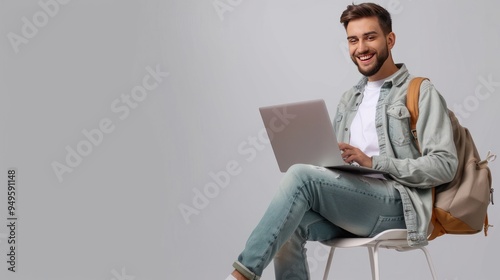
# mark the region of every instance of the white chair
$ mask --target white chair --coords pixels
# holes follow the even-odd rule
[[[331,247],[323,280],[327,280],[331,265],[335,248],[368,247],[372,274],[372,280],[379,280],[378,250],[379,248],[394,249],[398,251],[406,251],[420,249],[423,251],[426,257],[433,279],[437,280],[437,276],[435,272],[429,252],[424,246],[416,247],[409,247],[407,239],[407,229],[393,229],[384,231],[377,235],[371,238],[338,238],[323,242],[321,243]]]

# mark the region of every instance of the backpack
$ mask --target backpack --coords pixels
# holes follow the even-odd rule
[[[448,110],[453,130],[453,135],[458,157],[458,167],[454,179],[450,182],[433,188],[433,205],[431,221],[433,229],[428,239],[431,240],[444,234],[474,234],[484,230],[485,237],[489,228],[487,210],[490,203],[494,204],[493,197],[492,178],[488,163],[496,159],[496,155],[488,153],[486,160],[481,160],[469,130],[459,124],[458,120],[452,111]],[[418,105],[421,83],[428,78],[417,77],[411,80],[407,94],[406,105],[410,113],[410,128],[419,149],[416,128],[416,124],[418,117]]]

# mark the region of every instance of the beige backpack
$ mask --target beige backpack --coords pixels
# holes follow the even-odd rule
[[[486,236],[489,226],[488,221],[487,208],[491,202],[493,205],[493,193],[491,173],[487,163],[495,160],[496,156],[489,153],[485,160],[481,160],[476,147],[468,129],[460,125],[456,117],[453,112],[449,110],[449,116],[452,124],[454,137],[459,162],[457,171],[455,177],[451,182],[433,188],[433,196],[434,204],[431,222],[433,226],[433,230],[429,238],[431,240],[444,234],[473,234],[483,230]],[[408,91],[406,104],[411,116],[410,124],[413,135],[418,147],[418,142],[416,130],[416,124],[418,117],[418,105],[421,82],[427,78],[418,77],[411,80]]]

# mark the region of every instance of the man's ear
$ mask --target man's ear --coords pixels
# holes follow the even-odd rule
[[[387,44],[389,49],[392,49],[394,47],[396,40],[396,36],[394,32],[390,32],[386,37]]]

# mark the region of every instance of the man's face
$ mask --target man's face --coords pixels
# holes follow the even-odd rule
[[[352,60],[357,66],[360,73],[368,77],[376,77],[380,70],[383,66],[389,56],[389,48],[393,46],[388,44],[388,36],[385,36],[380,26],[376,17],[368,17],[350,21],[346,29],[350,55]],[[374,81],[378,79],[370,79]]]

